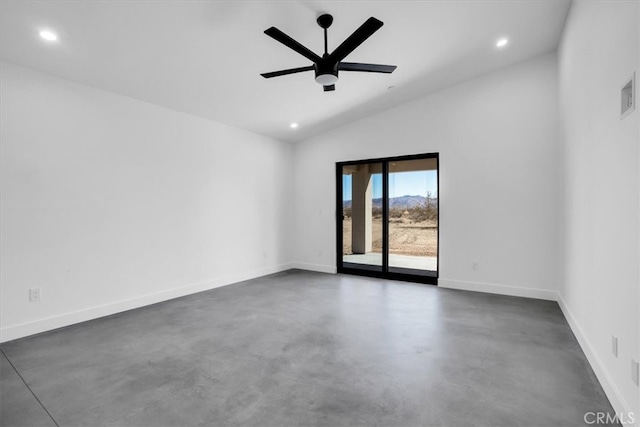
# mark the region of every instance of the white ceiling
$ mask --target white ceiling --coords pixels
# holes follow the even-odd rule
[[[298,141],[479,75],[556,49],[571,0],[365,1],[59,1],[2,1],[0,5],[0,56],[4,60],[92,86],[287,141]],[[259,73],[312,64],[308,60],[262,33],[268,27],[275,26],[317,53],[322,54],[323,33],[314,20],[321,13],[331,13],[335,19],[329,31],[329,51],[333,50],[371,15],[379,19],[386,25],[344,60],[398,65],[394,74],[342,72],[335,91],[324,93],[310,72],[269,79],[262,78]],[[43,28],[51,28],[59,34],[59,43],[46,44],[37,34]],[[497,49],[494,42],[501,36],[510,37],[507,49]],[[289,128],[291,121],[301,124],[297,129]]]

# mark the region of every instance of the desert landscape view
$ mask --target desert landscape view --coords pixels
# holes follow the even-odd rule
[[[438,244],[438,234],[437,199],[429,197],[415,196],[403,196],[390,199],[389,218],[389,246],[390,254],[433,257],[437,256]],[[380,199],[374,199],[372,211],[372,237],[373,252],[381,253],[382,249],[382,208]],[[352,254],[351,240],[352,224],[350,200],[343,203],[343,254],[348,255]]]

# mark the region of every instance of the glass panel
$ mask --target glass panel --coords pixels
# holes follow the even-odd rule
[[[346,165],[342,167],[343,213],[343,267],[375,271],[382,271],[382,163],[372,163],[368,164]]]
[[[437,159],[433,158],[412,160],[396,161],[389,162],[389,198],[388,202],[389,216],[389,272],[424,275],[434,275],[437,270],[438,242],[438,182]]]

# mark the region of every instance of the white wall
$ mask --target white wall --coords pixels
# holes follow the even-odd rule
[[[4,341],[98,316],[285,269],[290,267],[291,177],[292,145],[139,101],[66,81],[3,62],[1,66],[1,190],[2,194],[0,340]],[[42,289],[42,301],[29,303],[28,288]]]
[[[431,152],[440,152],[440,284],[444,286],[535,297],[555,299],[560,261],[557,240],[559,229],[559,161],[560,148],[557,100],[557,63],[555,54],[549,54],[470,81],[313,138],[295,146],[295,172],[296,224],[294,259],[298,266],[323,271],[335,271],[335,162],[342,161]],[[473,271],[471,267],[474,260],[479,261],[479,271]]]
[[[639,110],[620,120],[620,88],[635,70],[638,83],[639,2],[574,1],[559,50],[559,86],[566,147],[563,166],[565,183],[564,252],[566,261],[560,293],[562,307],[607,393],[618,411],[635,410],[636,419],[640,424],[640,406],[638,402],[638,387],[631,382],[630,358],[639,359],[640,322],[639,289],[639,193]],[[611,335],[619,338],[619,358],[615,358],[611,351]]]

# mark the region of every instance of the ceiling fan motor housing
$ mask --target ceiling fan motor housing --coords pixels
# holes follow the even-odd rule
[[[334,61],[329,60],[325,57],[321,60],[314,64],[315,78],[317,83],[324,85],[330,85],[335,84],[338,79],[338,63]]]

